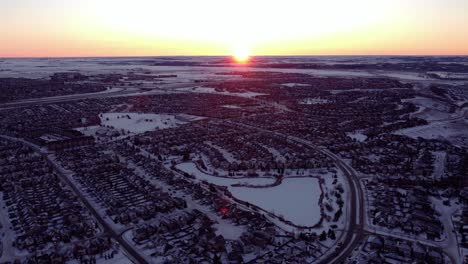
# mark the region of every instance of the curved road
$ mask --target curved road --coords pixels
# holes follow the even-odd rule
[[[243,126],[263,132],[273,134],[277,136],[281,136],[287,139],[310,147],[322,153],[333,160],[336,165],[343,173],[347,179],[349,187],[350,197],[350,201],[348,205],[348,220],[345,237],[340,242],[335,245],[335,249],[331,249],[328,254],[318,261],[318,263],[328,264],[329,263],[340,263],[350,256],[352,252],[359,244],[363,240],[365,236],[364,226],[365,220],[364,194],[356,171],[337,156],[323,147],[318,147],[311,142],[297,137],[286,135],[281,133],[260,128],[249,125],[227,121],[227,122],[237,126]]]
[[[347,232],[341,246],[336,246],[335,250],[336,254],[331,254],[320,260],[319,263],[342,263],[363,240],[365,236],[364,227],[365,220],[364,199],[364,194],[361,187],[359,179],[355,171],[334,154],[324,149],[321,152],[334,160],[336,165],[342,170],[349,183],[350,198],[351,200],[348,206],[348,211],[349,213],[348,218],[349,220],[347,228]],[[308,146],[313,147],[313,144]]]
[[[324,148],[316,146],[312,142],[296,137],[244,124],[226,121],[234,125],[248,127],[260,131],[284,137],[290,140],[310,147],[322,153],[332,159],[338,168],[342,171],[348,181],[350,196],[350,201],[348,205],[348,221],[345,229],[346,233],[336,245],[324,257],[317,262],[322,263],[339,263],[345,260],[365,237],[364,226],[365,221],[364,200],[363,192],[356,171],[334,154]],[[13,102],[8,104],[4,104],[3,107],[13,108],[18,107],[23,107],[28,105],[53,103],[93,98],[115,96],[129,96],[141,94],[141,91],[129,90],[122,90],[114,92],[90,94],[86,94],[53,98],[41,98],[37,100]],[[137,252],[116,232],[104,221],[99,214],[73,184],[62,174],[64,180],[70,185],[84,203],[90,210],[108,234],[118,241],[131,256],[140,263],[149,263]],[[52,163],[57,169],[56,164]]]

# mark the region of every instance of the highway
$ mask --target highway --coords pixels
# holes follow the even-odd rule
[[[11,109],[39,105],[59,103],[83,100],[88,99],[93,99],[111,97],[126,97],[146,95],[152,95],[174,93],[189,93],[189,91],[176,90],[182,88],[189,88],[199,86],[199,84],[192,82],[186,83],[161,84],[157,87],[130,87],[126,86],[122,87],[115,87],[109,90],[101,92],[92,93],[76,94],[60,96],[46,97],[33,98],[9,102],[4,103],[0,103],[0,109]],[[203,85],[214,84],[218,82],[210,82],[208,83],[203,83]]]
[[[9,102],[0,104],[0,109],[11,109],[24,107],[43,104],[48,104],[65,102],[82,100],[87,99],[103,98],[107,97],[128,96],[140,94],[142,90],[135,88],[116,88],[108,91],[93,93],[77,94],[62,96],[46,97],[34,98],[16,101]]]
[[[365,218],[365,211],[364,196],[357,173],[337,156],[325,149],[321,149],[324,154],[333,159],[338,168],[343,172],[347,179],[349,184],[350,198],[350,202],[348,205],[348,223],[346,228],[347,232],[345,236],[341,247],[335,245],[335,250],[336,254],[331,254],[320,260],[319,263],[340,263],[350,256],[353,250],[364,240],[365,236],[364,227],[366,219]],[[313,147],[313,144],[308,146]]]

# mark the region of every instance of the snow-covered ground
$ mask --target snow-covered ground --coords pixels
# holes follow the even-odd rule
[[[409,136],[407,137],[417,138],[419,137],[427,139],[445,139],[456,145],[461,146],[468,146],[468,124],[466,120],[454,120],[456,121],[440,122],[434,122],[427,125],[398,130],[394,134]]]
[[[227,240],[237,240],[243,233],[247,231],[245,227],[234,223],[230,220],[223,217],[215,211],[210,206],[201,204],[192,198],[193,197],[182,190],[173,189],[173,187],[153,176],[152,173],[148,171],[136,164],[131,159],[127,159],[119,154],[115,153],[121,159],[125,161],[129,167],[133,169],[136,174],[161,188],[164,192],[171,193],[171,195],[185,200],[187,204],[187,210],[191,210],[195,209],[200,211],[210,218],[214,222],[213,226],[217,235],[222,235]],[[148,259],[151,259],[150,263],[164,263],[164,257],[151,255],[155,252],[155,248],[146,244],[140,245],[136,245],[132,238],[133,238],[133,230],[129,229],[128,231],[124,232],[123,237],[128,243],[134,247]],[[154,156],[148,153],[150,157],[155,158]]]
[[[76,128],[74,129],[82,133],[86,136],[92,136],[96,135],[96,133],[101,129],[105,129],[100,126],[90,126],[86,127],[82,127]]]
[[[447,158],[447,153],[443,151],[437,151],[433,153],[435,157],[434,164],[434,169],[433,176],[434,178],[439,180],[440,179],[444,176],[446,160]]]
[[[368,137],[360,132],[354,132],[352,133],[346,133],[347,136],[353,139],[355,139],[360,142],[362,142],[366,140],[367,138]]]
[[[329,103],[329,101],[325,99],[317,98],[305,98],[298,103],[301,104],[309,105],[318,104],[324,104]]]
[[[284,83],[286,84],[282,84],[282,86],[290,87],[303,86],[310,86],[309,84],[297,83]]]
[[[232,163],[233,162],[237,162],[237,159],[234,158],[233,154],[229,152],[223,148],[211,142],[207,141],[206,144],[214,148],[220,152],[227,161]]]
[[[217,230],[214,232],[218,235],[222,235],[226,240],[236,240],[240,238],[242,234],[242,233],[246,232],[246,230],[239,226],[237,226],[231,223],[227,223],[227,221],[223,221],[225,222],[219,222],[214,224],[213,227]],[[212,214],[208,215],[212,217]]]
[[[447,253],[449,254],[458,261],[462,263],[461,257],[459,254],[459,245],[457,240],[455,227],[453,223],[452,217],[457,210],[461,208],[459,204],[456,204],[454,200],[450,201],[450,205],[444,205],[442,200],[438,198],[432,197],[431,196],[431,200],[436,210],[436,211],[440,213],[439,219],[442,223],[444,227],[444,232],[442,244]]]
[[[269,185],[275,182],[275,178],[242,178],[240,179],[224,177],[216,177],[202,172],[198,169],[194,163],[190,162],[187,162],[176,165],[176,169],[177,168],[194,176],[200,180],[204,180],[217,185],[222,186],[230,186],[236,184],[244,184],[260,186]]]
[[[67,138],[61,135],[55,134],[46,134],[42,136],[39,138],[47,142],[51,142],[54,141],[63,140]]]
[[[180,91],[184,91],[196,93],[203,93],[214,94],[229,95],[236,96],[240,97],[251,98],[262,95],[266,95],[265,94],[248,91],[244,92],[234,92],[222,91],[218,91],[214,88],[208,87],[191,87],[187,88],[179,88],[176,90]]]
[[[234,105],[224,105],[221,107],[232,109],[238,109],[242,107],[235,105]]]
[[[8,261],[9,260],[13,260],[16,254],[17,250],[13,247],[13,243],[16,239],[16,235],[12,225],[8,216],[8,211],[6,207],[5,203],[3,199],[3,193],[0,202],[0,226],[3,228],[0,228],[0,241],[3,243],[0,243],[1,248],[0,249],[0,262]]]
[[[450,107],[443,102],[435,100],[434,99],[425,97],[417,96],[418,97],[408,99],[404,99],[401,101],[405,102],[409,102],[426,107],[436,109],[440,111],[448,111]]]
[[[204,118],[185,115],[154,114],[132,113],[104,113],[100,115],[101,122],[105,126],[110,126],[116,129],[128,131],[132,133],[143,133],[147,131],[162,129],[172,128],[176,127],[180,125],[187,124],[188,122],[202,119]]]
[[[316,178],[287,178],[278,186],[266,188],[257,188],[235,187],[230,185],[244,182],[253,185],[262,185],[274,183],[274,179],[270,178],[256,178],[234,179],[211,176],[200,171],[196,168],[195,164],[189,162],[180,164],[176,166],[178,169],[194,175],[197,179],[205,180],[211,183],[222,186],[226,186],[233,196],[240,200],[246,201],[278,216],[282,216],[295,224],[305,226],[313,226],[321,219],[319,200],[321,193],[320,184]]]
[[[261,144],[260,145],[266,149],[273,155],[274,159],[278,161],[285,162],[286,160],[286,158],[275,148]]]
[[[446,103],[429,98],[419,96],[414,98],[408,99],[403,99],[402,102],[410,102],[414,104],[418,107],[417,111],[411,114],[412,116],[424,119],[429,121],[433,121],[451,118],[457,115],[457,113],[449,113],[450,107]]]
[[[466,116],[466,109],[460,109],[452,113],[449,112],[450,106],[441,101],[425,97],[419,96],[414,98],[401,100],[404,102],[410,102],[414,104],[418,107],[417,111],[410,115],[427,120],[430,123],[427,125],[398,130],[395,134],[408,136],[414,138],[420,137],[427,139],[445,139],[458,146],[468,146],[468,120],[462,117]]]
[[[457,79],[464,80],[468,79],[468,74],[466,73],[462,73],[444,72],[427,72],[430,73],[435,74],[439,76],[440,78],[445,79]]]
[[[117,113],[103,113],[99,115],[102,124],[98,126],[90,126],[73,128],[87,136],[111,137],[113,140],[126,137],[132,134],[136,134],[162,129],[172,128],[189,123],[190,122],[204,119],[204,117],[200,117],[183,114],[171,115],[173,114],[157,114],[135,113],[123,113],[121,112]]]
[[[377,75],[387,77],[395,78],[404,80],[421,81],[431,79],[427,75],[415,72],[405,72],[383,71],[379,71],[378,70]]]
[[[96,263],[99,264],[133,264],[134,262],[132,261],[121,251],[114,253],[113,257],[111,258],[106,259],[106,255],[110,256],[112,252],[113,251],[109,251],[102,254],[102,256],[97,254],[96,259]],[[69,264],[78,264],[81,262],[78,260],[72,260],[67,262]]]
[[[238,79],[242,77],[234,75],[220,75],[217,73],[238,71],[242,72],[249,71],[259,71],[308,74],[313,76],[368,77],[389,77],[412,81],[423,81],[432,79],[425,74],[415,72],[391,71],[349,70],[300,69],[262,68],[243,67],[226,65],[217,67],[205,66],[171,66],[149,65],[146,58],[86,58],[50,59],[33,58],[31,59],[6,59],[0,62],[0,77],[22,77],[27,76],[30,78],[47,78],[56,72],[79,72],[85,75],[108,74],[126,74],[130,72],[143,73],[149,76],[154,75],[164,75],[169,74],[178,76],[175,78],[166,78],[163,80],[164,84],[181,83],[192,83],[196,80],[218,80],[222,79],[227,80]],[[198,61],[197,57],[191,58],[179,58],[176,60]],[[339,63],[340,57],[334,57],[329,60],[337,60],[332,63]],[[157,58],[153,58],[156,62],[164,62]],[[211,58],[204,58],[203,61],[206,62]],[[218,60],[219,58],[213,58],[211,60]]]

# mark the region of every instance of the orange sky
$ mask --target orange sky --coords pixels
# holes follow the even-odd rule
[[[286,1],[246,0],[229,1],[225,0],[132,0],[91,0],[73,1],[51,0],[16,0],[0,2],[0,57],[64,57],[87,56],[146,56],[169,55],[231,55],[240,49],[247,50],[256,55],[468,55],[468,0],[330,0],[326,1],[310,0],[290,0]]]

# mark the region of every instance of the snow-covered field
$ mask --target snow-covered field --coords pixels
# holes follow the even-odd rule
[[[124,74],[130,72],[149,72],[149,75],[170,74],[175,74],[178,78],[165,79],[163,83],[187,83],[202,79],[236,79],[240,78],[239,76],[225,75],[218,75],[216,74],[222,72],[243,71],[260,71],[294,73],[300,73],[318,76],[383,77],[389,77],[412,81],[422,81],[430,79],[426,75],[415,72],[391,71],[349,70],[344,70],[332,69],[328,70],[322,69],[302,69],[260,68],[255,68],[224,65],[217,67],[195,66],[172,66],[150,65],[145,61],[149,58],[128,58],[123,59],[111,58],[86,58],[50,59],[33,58],[31,59],[6,59],[0,62],[0,77],[22,77],[27,76],[31,78],[44,78],[48,77],[55,72],[66,72],[68,71],[79,72],[86,75],[117,73]],[[178,58],[178,60],[197,61],[197,57],[191,58]],[[338,57],[328,58],[336,63],[342,58]],[[204,58],[203,62],[219,59],[218,58]],[[162,62],[158,58],[154,58],[156,62]]]
[[[247,183],[253,185],[262,185],[274,183],[274,179],[270,178],[256,178],[234,179],[211,176],[200,171],[196,167],[194,163],[183,163],[176,166],[179,169],[191,174],[201,180],[205,180],[211,183],[222,186],[226,186],[233,196],[240,200],[246,201],[278,216],[284,216],[284,218],[298,225],[309,226],[315,225],[321,218],[319,202],[319,198],[321,194],[320,184],[316,178],[287,178],[278,186],[266,188],[257,188],[235,187],[230,185],[240,183]]]
[[[298,103],[301,104],[309,105],[318,104],[324,104],[329,103],[329,101],[325,99],[317,98],[305,98]]]
[[[224,105],[221,107],[232,109],[238,109],[242,107],[235,105],[234,105]]]
[[[435,151],[433,153],[435,157],[434,164],[434,168],[433,177],[436,179],[440,180],[444,175],[446,163],[447,156],[446,152],[442,151]]]
[[[251,98],[262,95],[266,95],[265,94],[248,91],[244,92],[235,92],[235,93],[224,91],[218,91],[217,92],[215,88],[207,87],[191,87],[187,88],[179,88],[176,90],[180,91],[184,91],[196,93],[203,93],[214,94],[229,95],[236,96],[240,97]]]
[[[289,87],[304,86],[310,86],[309,84],[299,83],[284,83],[286,84],[282,84],[282,86]]]
[[[405,135],[409,137],[416,138],[420,137],[427,139],[445,139],[456,145],[463,146],[468,146],[468,121],[462,117],[467,115],[465,110],[459,110],[452,113],[449,112],[450,108],[446,103],[429,98],[419,96],[414,98],[401,100],[405,102],[410,102],[414,104],[418,107],[417,111],[411,114],[412,116],[424,119],[430,122],[428,125],[413,127],[396,131],[395,134],[401,135]]]
[[[401,72],[383,71],[379,71],[377,75],[381,75],[385,77],[397,78],[398,79],[416,81],[421,81],[429,79],[432,79],[427,76],[426,75],[415,72]]]
[[[82,127],[76,128],[74,129],[82,133],[86,136],[94,136],[96,135],[98,131],[102,129],[104,131],[105,129],[99,126],[90,126],[86,127]]]
[[[394,133],[398,135],[403,135],[414,138],[418,138],[419,137],[427,139],[445,139],[456,145],[468,145],[468,124],[466,120],[457,120],[459,121],[438,122],[434,122],[428,125],[420,126],[404,129],[399,130]]]
[[[130,113],[104,113],[100,115],[101,122],[105,126],[110,126],[116,129],[128,131],[132,133],[143,133],[147,131],[162,129],[172,128],[194,121],[199,120],[204,118],[185,115],[154,114]]]
[[[55,134],[46,134],[44,135],[43,135],[39,138],[47,142],[57,141],[59,140],[63,140],[67,138],[61,135]]]
[[[355,139],[360,142],[362,142],[366,140],[367,138],[367,136],[359,132],[354,132],[352,133],[346,133],[347,136],[353,139]]]
[[[435,99],[425,97],[417,96],[418,97],[408,99],[404,99],[401,101],[408,102],[409,102],[426,107],[436,109],[440,111],[447,111],[449,110],[449,106],[448,106],[444,103],[443,102],[434,100]]]
[[[431,121],[440,120],[450,118],[457,113],[449,113],[449,106],[443,102],[435,100],[430,98],[422,97],[419,96],[414,98],[408,99],[403,99],[402,102],[410,102],[414,104],[418,107],[417,111],[411,114],[414,117],[425,119]]]
[[[430,73],[435,74],[439,76],[440,78],[445,79],[457,79],[464,80],[468,79],[468,74],[466,73],[461,73],[443,72],[427,72]]]

